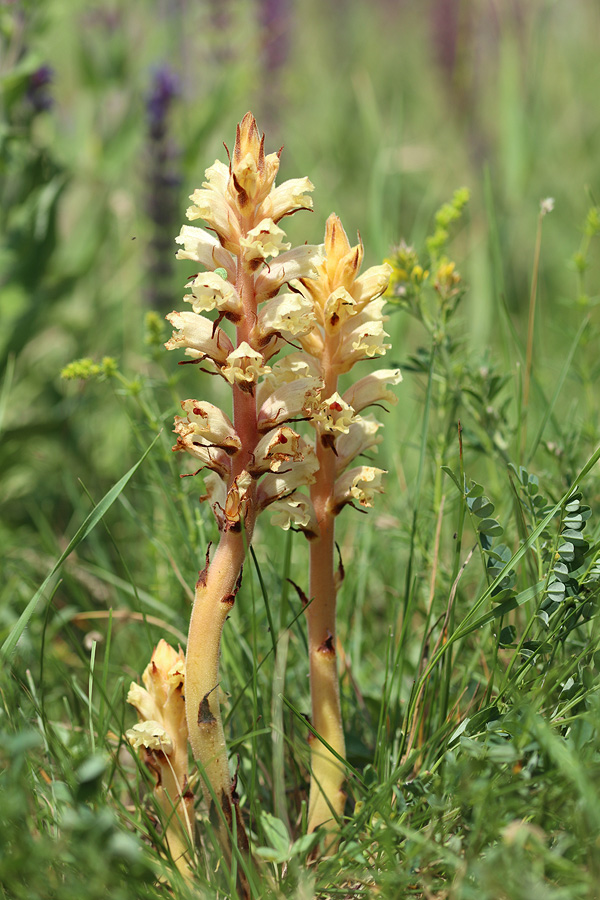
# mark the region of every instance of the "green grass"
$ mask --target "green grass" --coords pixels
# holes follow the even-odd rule
[[[124,700],[160,637],[184,643],[193,584],[217,529],[202,505],[200,479],[180,478],[181,462],[172,452],[171,422],[182,396],[224,399],[211,380],[162,351],[161,317],[179,305],[187,269],[183,262],[167,276],[172,304],[146,321],[150,236],[144,103],[152,63],[175,60],[184,91],[169,119],[179,173],[177,233],[190,194],[248,107],[267,118],[276,103],[268,149],[284,145],[282,177],[308,175],[315,184],[315,213],[295,223],[289,239],[318,241],[331,208],[340,214],[350,235],[360,228],[369,265],[379,262],[403,236],[429,266],[425,239],[435,231],[435,211],[464,183],[471,199],[444,250],[456,262],[465,292],[454,311],[428,286],[389,308],[392,348],[385,363],[403,368],[398,405],[388,413],[377,464],[388,469],[387,491],[367,518],[347,509],[339,519],[338,540],[346,574],[339,600],[341,689],[347,740],[348,802],[336,853],[313,864],[314,838],[306,838],[309,690],[302,604],[288,577],[307,591],[307,549],[303,537],[274,531],[263,516],[222,646],[223,713],[245,821],[257,854],[247,873],[253,898],[431,897],[464,900],[593,899],[599,879],[600,704],[598,407],[598,184],[594,29],[599,15],[593,4],[531,3],[520,21],[505,8],[488,18],[477,4],[465,4],[452,76],[439,72],[431,39],[433,1],[418,15],[399,4],[304,5],[273,99],[258,60],[263,36],[248,4],[233,4],[229,23],[216,28],[208,10],[136,2],[88,10],[84,3],[25,4],[22,30],[10,5],[0,11],[0,156],[1,476],[0,691],[0,895],[7,898],[79,898],[235,897],[235,877],[223,864],[202,806],[198,804],[197,882],[186,887],[169,858],[148,775],[123,738],[135,716]],[[528,405],[526,397],[528,320],[539,201],[554,196],[557,208],[543,220]],[[33,115],[25,96],[29,73],[48,60],[55,69],[54,109]],[[86,382],[60,380],[61,368],[84,356],[115,357],[119,374]]]

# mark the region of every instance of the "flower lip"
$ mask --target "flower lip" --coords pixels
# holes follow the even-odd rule
[[[344,505],[350,504],[354,505],[356,501],[363,507],[372,507],[375,493],[380,493],[384,490],[380,480],[387,471],[369,466],[360,466],[347,471],[336,481],[333,498],[330,502],[330,508],[333,515],[337,515]]]
[[[270,431],[262,437],[255,449],[253,462],[249,469],[252,475],[256,477],[269,471],[282,473],[289,470],[291,463],[300,462],[304,459],[307,446],[301,437],[289,426],[284,425]]]
[[[250,346],[249,342],[243,341],[227,356],[226,365],[222,368],[221,373],[225,379],[242,390],[252,393],[259,378],[271,371],[270,367],[265,365],[263,355]]]
[[[184,301],[191,303],[194,313],[199,314],[217,309],[230,320],[236,322],[240,320],[242,315],[242,303],[235,289],[230,282],[226,280],[216,273],[211,271],[198,274],[186,286],[192,289],[192,293],[184,296]]]
[[[150,720],[134,724],[132,728],[127,730],[126,736],[132,746],[136,749],[144,748],[150,750],[159,751],[168,756],[173,753],[174,746],[171,738],[163,726],[158,722]]]
[[[259,432],[268,431],[277,425],[296,420],[311,418],[318,406],[320,393],[322,384],[321,380],[313,376],[305,376],[282,384],[275,389],[262,405],[258,413],[257,424]]]
[[[285,232],[269,218],[264,218],[256,226],[248,231],[246,237],[240,238],[240,245],[242,249],[245,263],[251,270],[255,269],[270,257],[276,258],[281,252],[289,251],[291,247],[291,242],[284,242]]]
[[[319,534],[319,528],[315,512],[312,503],[308,497],[298,491],[294,491],[284,498],[273,501],[270,507],[273,514],[271,518],[271,524],[286,530],[302,531],[309,540],[317,538]]]

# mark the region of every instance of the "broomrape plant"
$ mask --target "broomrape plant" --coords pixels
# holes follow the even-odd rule
[[[246,550],[251,544],[258,515],[269,508],[274,525],[303,532],[310,542],[310,601],[307,606],[313,727],[322,740],[311,738],[311,781],[308,820],[309,832],[323,825],[331,832],[344,810],[344,742],[336,660],[336,594],[340,577],[334,564],[335,519],[344,506],[371,507],[385,471],[370,465],[351,465],[360,454],[378,444],[380,423],[365,411],[370,405],[397,402],[387,385],[401,381],[400,370],[382,370],[363,377],[340,394],[337,381],[360,361],[386,353],[382,295],[387,287],[392,268],[387,263],[359,274],[363,257],[362,241],[352,248],[337,215],[328,218],[324,245],[304,245],[292,249],[280,224],[285,217],[313,206],[309,178],[295,178],[275,187],[281,151],[266,155],[254,118],[249,112],[239,126],[228,166],[217,160],[206,172],[206,182],[192,194],[188,220],[203,220],[207,229],[185,224],[179,236],[177,257],[200,265],[203,270],[190,279],[184,299],[192,308],[167,315],[175,330],[165,347],[179,350],[224,379],[232,388],[232,414],[205,400],[187,399],[181,403],[184,415],[175,417],[176,451],[185,451],[199,461],[206,488],[204,499],[212,508],[221,538],[212,556],[209,549],[195,591],[185,662],[185,705],[189,742],[206,784],[211,818],[228,855],[232,830],[243,850],[247,841],[231,780],[219,700],[219,660],[222,629],[240,587]],[[186,796],[187,782],[179,777],[171,804]],[[133,686],[130,698],[144,721],[147,713]],[[234,341],[220,325],[229,321]]]

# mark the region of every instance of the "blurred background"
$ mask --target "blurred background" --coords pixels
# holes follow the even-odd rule
[[[308,175],[315,185],[315,211],[289,222],[290,240],[320,242],[328,213],[339,213],[351,238],[360,229],[368,265],[379,263],[402,238],[421,246],[436,209],[463,184],[471,191],[470,207],[451,248],[469,290],[461,308],[466,350],[484,359],[497,337],[500,305],[507,307],[519,334],[525,331],[539,202],[553,196],[556,210],[545,222],[538,298],[548,372],[559,367],[566,340],[578,328],[577,304],[593,313],[594,294],[580,291],[572,260],[581,243],[586,213],[597,197],[600,166],[598,114],[600,7],[594,0],[420,0],[212,0],[131,0],[120,2],[0,0],[0,367],[1,373],[0,538],[8,549],[6,590],[0,621],[7,628],[90,507],[129,467],[161,425],[163,462],[177,486],[178,463],[169,456],[170,425],[179,397],[200,395],[199,386],[174,388],[174,379],[197,378],[161,349],[163,316],[180,305],[188,267],[175,261],[173,240],[185,218],[188,195],[202,182],[204,169],[234,143],[235,125],[249,108],[256,115],[269,152],[284,145],[280,179]],[[102,385],[60,379],[61,369],[75,358],[113,356],[124,380]],[[402,363],[414,347],[414,323],[396,316],[391,364]],[[134,549],[140,531],[134,508],[115,520],[116,536]],[[106,589],[81,567],[77,575],[83,606],[96,603]],[[596,257],[590,253],[591,281],[597,280]]]

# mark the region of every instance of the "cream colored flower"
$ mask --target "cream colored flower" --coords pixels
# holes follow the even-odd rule
[[[267,431],[280,424],[299,419],[310,419],[318,408],[322,383],[319,379],[309,376],[284,383],[276,389],[263,403],[259,410],[257,420],[258,429],[261,433]]]
[[[177,451],[185,451],[201,462],[202,466],[213,470],[225,478],[229,475],[231,467],[230,456],[232,451],[230,447],[224,449],[215,445],[202,434],[198,430],[197,424],[176,415],[174,431],[177,435],[177,441],[172,450]]]
[[[313,325],[312,315],[313,305],[310,299],[299,293],[283,293],[264,303],[258,314],[258,319],[256,329],[256,338],[260,341],[267,341],[271,335],[278,335],[290,339],[306,333]]]
[[[383,426],[371,415],[364,417],[357,415],[345,434],[341,434],[335,439],[336,462],[336,471],[339,475],[347,465],[358,456],[376,447],[383,439],[377,432]]]
[[[239,530],[241,527],[241,521],[245,517],[248,505],[252,500],[251,494],[254,482],[248,471],[244,470],[236,477],[227,492],[224,510],[225,525],[224,530]]]
[[[387,288],[393,271],[392,267],[387,263],[370,268],[355,280],[351,288],[351,293],[359,312],[365,304],[381,296]]]
[[[313,209],[313,200],[308,194],[314,190],[314,186],[307,177],[288,180],[273,189],[267,196],[258,210],[258,214],[277,223],[285,216],[289,215],[301,209]]]
[[[385,384],[399,384],[402,380],[400,369],[381,369],[362,378],[349,388],[343,395],[344,400],[358,413],[368,406],[385,402],[391,405],[397,404],[398,398],[394,392],[386,389]]]
[[[286,530],[292,529],[302,531],[309,539],[317,537],[319,533],[318,524],[312,503],[308,497],[296,491],[286,497],[273,502],[270,506],[272,513],[271,524]]]
[[[381,483],[381,478],[386,472],[380,469],[369,466],[359,466],[344,473],[335,483],[334,495],[331,502],[331,512],[337,515],[344,505],[356,502],[365,508],[373,505],[374,494],[383,492],[383,487]]]
[[[187,218],[192,221],[198,219],[204,220],[208,227],[216,233],[223,247],[234,254],[239,250],[240,227],[234,212],[226,198],[219,192],[211,188],[201,188],[195,190],[190,197],[192,204],[186,211]]]
[[[176,651],[165,641],[161,639],[154,650],[151,659],[142,676],[143,688],[133,682],[128,693],[127,701],[136,708],[141,718],[148,728],[134,728],[136,745],[156,749],[144,741],[158,741],[160,750],[170,755],[177,747],[180,753],[187,745],[187,728],[184,698],[185,662],[182,650]],[[179,764],[186,769],[187,759],[180,758]]]
[[[262,270],[256,279],[255,286],[257,303],[260,303],[275,296],[283,284],[288,284],[295,279],[310,279],[316,276],[319,263],[323,261],[323,245],[303,245],[279,255],[275,261],[270,263],[269,267]]]
[[[351,294],[343,287],[339,287],[329,295],[325,303],[323,311],[323,324],[327,333],[332,334],[338,333],[342,325],[351,317],[357,314],[358,310]]]
[[[288,251],[291,247],[291,242],[284,242],[285,232],[269,218],[264,218],[256,226],[248,231],[247,236],[240,239],[240,246],[243,252],[244,262],[250,269],[254,269],[269,257],[277,257],[281,252]]]
[[[194,313],[199,314],[203,312],[209,312],[215,309],[223,313],[233,322],[237,322],[241,319],[242,311],[242,303],[234,287],[222,277],[214,272],[205,272],[198,275],[186,285],[193,293],[183,296],[185,301],[191,303]]]
[[[291,353],[275,362],[270,373],[260,382],[257,392],[257,409],[261,408],[275,390],[285,384],[303,377],[314,377],[320,382],[320,369],[315,359],[300,351]]]
[[[313,423],[317,424],[321,433],[331,434],[338,433],[348,433],[350,426],[356,419],[355,410],[336,392],[321,402],[318,409],[314,414],[312,419]]]
[[[252,348],[247,342],[243,341],[239,346],[228,355],[225,366],[221,369],[221,374],[232,385],[236,384],[243,390],[252,393],[255,385],[260,377],[270,372],[270,367],[264,365],[264,359],[262,354]]]
[[[205,180],[201,187],[212,190],[224,196],[228,186],[230,177],[229,167],[221,161],[217,159],[213,164],[205,170]]]
[[[170,756],[173,752],[174,747],[173,742],[163,726],[157,722],[150,720],[138,723],[126,731],[125,735],[134,749],[140,749],[145,748],[151,750],[156,750],[161,751],[166,755]]]
[[[192,226],[184,225],[181,229],[179,236],[175,238],[176,243],[183,245],[183,249],[177,251],[176,258],[189,260],[199,263],[209,269],[220,267],[224,268],[230,281],[235,281],[236,273],[235,262],[231,254],[222,247],[218,239],[203,229]]]
[[[260,440],[255,449],[253,462],[250,468],[251,473],[256,477],[268,471],[276,472],[289,469],[291,463],[301,461],[307,452],[307,446],[305,442],[293,429],[285,425],[270,431]]]
[[[258,485],[257,494],[258,509],[262,509],[274,502],[290,494],[299,488],[315,483],[315,474],[320,467],[314,450],[307,444],[301,459],[296,462],[290,462],[288,471],[268,473],[262,477]]]
[[[242,446],[241,440],[237,434],[231,421],[221,409],[208,402],[189,399],[182,402],[181,405],[187,416],[188,423],[193,426],[194,434],[201,435],[208,443],[224,450],[230,455],[234,455]]]
[[[383,316],[382,310],[385,303],[384,299],[376,299],[364,307],[362,312],[348,319],[340,331],[339,343],[332,361],[338,374],[349,371],[355,363],[361,360],[379,355],[384,355],[391,345],[384,341],[388,336],[383,327],[383,322],[387,317]]]
[[[233,346],[229,338],[222,329],[215,327],[213,323],[204,317],[193,312],[184,311],[182,312],[174,311],[165,317],[177,330],[165,345],[168,350],[185,348],[186,355],[199,359],[209,358],[218,364],[224,364],[228,356],[233,350]]]
[[[207,494],[200,498],[202,501],[209,500],[220,531],[239,531],[241,527],[241,522],[246,513],[248,505],[252,500],[252,493],[254,481],[249,473],[244,469],[234,480],[229,488],[217,473],[208,473],[204,477]]]

